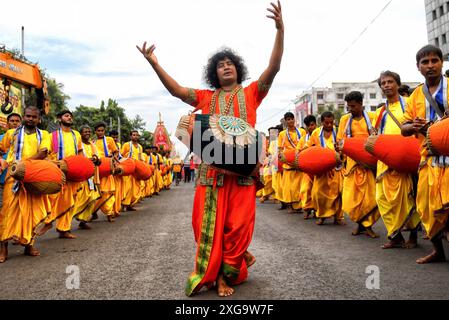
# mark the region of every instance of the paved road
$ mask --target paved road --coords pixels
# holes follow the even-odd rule
[[[181,185],[141,203],[137,212],[125,213],[114,223],[108,223],[103,216],[91,225],[95,228],[90,231],[77,230],[74,222],[75,234],[80,237],[75,240],[57,239],[57,234],[53,231],[38,239],[37,245],[42,253],[42,257],[32,258],[23,256],[21,247],[10,246],[10,259],[0,266],[0,299],[185,299],[184,288],[186,278],[193,269],[195,249],[190,217],[194,190],[192,185]],[[285,299],[289,300],[312,299],[449,299],[449,263],[420,266],[414,263],[415,259],[430,251],[432,245],[427,241],[422,240],[418,249],[386,251],[379,249],[385,238],[372,240],[364,236],[356,238],[350,235],[353,224],[342,227],[330,225],[319,227],[312,221],[303,221],[301,215],[291,215],[276,210],[277,206],[271,203],[258,204],[255,233],[250,250],[258,259],[256,264],[251,268],[248,282],[236,288],[236,293],[231,299]],[[378,266],[380,271],[380,290],[370,290],[366,289],[366,268],[372,265]],[[67,267],[73,265],[80,268],[80,288],[75,291],[66,289]],[[213,291],[202,291],[192,299],[218,299]],[[385,229],[380,221],[374,229],[385,237]]]

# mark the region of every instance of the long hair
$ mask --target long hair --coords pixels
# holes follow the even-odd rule
[[[237,74],[237,81],[239,85],[244,81],[248,79],[248,71],[243,59],[243,58],[236,54],[232,49],[224,47],[216,53],[210,57],[207,64],[204,68],[203,74],[203,78],[206,84],[212,88],[217,89],[221,87],[217,74],[217,66],[219,62],[227,58],[233,62],[236,68]]]

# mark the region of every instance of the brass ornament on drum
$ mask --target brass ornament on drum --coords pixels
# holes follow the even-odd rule
[[[229,174],[243,176],[254,176],[258,175],[258,169],[262,164],[266,155],[265,144],[265,137],[245,121],[239,118],[231,116],[199,114],[191,114],[181,118],[176,131],[176,137],[188,147],[190,151],[199,156],[203,163],[207,164],[220,171]]]

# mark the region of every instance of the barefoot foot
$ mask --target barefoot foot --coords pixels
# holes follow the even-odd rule
[[[69,231],[64,231],[66,232],[59,232],[59,238],[64,239],[74,239],[78,238]]]
[[[234,293],[234,289],[228,286],[226,283],[222,274],[220,274],[217,279],[217,286],[218,296],[221,297],[226,297],[230,296]]]
[[[4,263],[7,259],[8,253],[8,244],[7,242],[5,243],[0,243],[0,263]]]
[[[48,223],[50,224],[44,224],[44,226],[37,230],[36,229],[36,234],[37,236],[41,236],[43,235],[53,227],[52,223]]]
[[[256,258],[248,251],[247,250],[244,254],[244,258],[247,265],[247,268],[251,267],[256,261]]]
[[[316,224],[322,226],[320,225],[324,225],[325,221],[325,219],[321,218],[317,221],[316,220]]]
[[[421,258],[416,261],[419,264],[425,264],[432,263],[445,262],[446,260],[444,254],[443,252],[443,254],[436,251],[434,251],[429,255]]]
[[[34,247],[35,246],[29,245],[27,246],[26,246],[24,251],[24,255],[31,256],[33,257],[40,256],[40,254],[39,250]]]
[[[367,228],[366,227],[366,232],[367,236],[368,236],[373,239],[375,239],[379,238],[379,235],[374,232],[371,227]]]

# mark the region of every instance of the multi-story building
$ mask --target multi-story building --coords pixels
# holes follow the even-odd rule
[[[427,23],[428,41],[429,43],[437,46],[443,51],[444,59],[447,60],[449,59],[449,1],[445,0],[425,0],[426,19]]]
[[[326,111],[339,111],[341,114],[346,113],[345,102],[344,98],[350,91],[359,91],[363,94],[365,110],[370,111],[375,111],[380,103],[385,102],[385,98],[376,80],[372,82],[357,82],[353,83],[345,82],[332,83],[332,88],[313,88],[302,93],[293,101],[295,105],[295,114],[299,125],[301,125],[304,118],[310,114],[320,114]],[[415,82],[404,82],[403,84],[407,85],[411,88],[415,88],[420,84]]]

